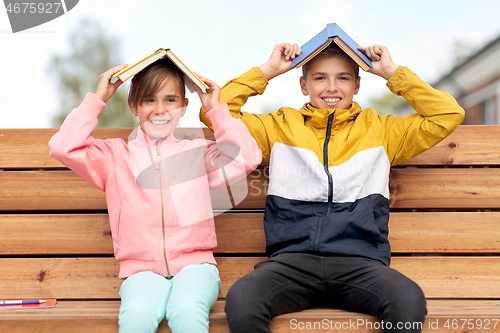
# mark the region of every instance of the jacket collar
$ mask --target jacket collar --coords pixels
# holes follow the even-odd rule
[[[317,109],[313,107],[311,103],[307,103],[298,111],[306,118],[306,122],[309,121],[316,128],[323,128],[327,127],[328,123],[328,118],[331,113],[334,113],[332,127],[336,127],[343,123],[356,119],[359,113],[362,111],[360,106],[356,102],[352,102],[351,106],[347,110],[339,109]]]
[[[149,145],[152,144],[157,144],[159,140],[164,140],[168,142],[177,142],[181,141],[179,140],[174,136],[173,132],[166,137],[164,138],[158,138],[152,139],[144,132],[140,126],[137,126],[132,132],[129,136],[128,140],[129,144],[132,141],[139,143],[145,143]]]

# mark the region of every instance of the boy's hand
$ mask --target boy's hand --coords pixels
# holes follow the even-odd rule
[[[111,83],[110,81],[113,74],[119,71],[127,66],[127,64],[115,67],[110,69],[104,73],[100,75],[99,80],[95,94],[96,95],[103,100],[105,104],[112,96],[123,82],[119,78],[115,83]]]
[[[265,63],[260,66],[261,69],[264,73],[268,81],[277,76],[282,74],[286,72],[292,68],[292,60],[303,52],[297,44],[281,43],[276,46],[273,51],[269,60]]]
[[[204,94],[198,86],[194,85],[194,87],[198,94],[201,102],[205,110],[209,111],[213,108],[220,104],[220,87],[214,82],[208,79],[197,74],[204,83],[207,84],[208,88]]]
[[[367,47],[359,46],[358,49],[366,55],[372,62],[373,68],[368,70],[369,72],[382,77],[387,80],[393,75],[398,66],[394,64],[391,57],[387,47],[380,45],[375,45]]]

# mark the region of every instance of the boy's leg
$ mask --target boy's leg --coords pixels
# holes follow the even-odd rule
[[[120,289],[121,303],[119,317],[119,333],[134,332],[156,332],[158,326],[165,316],[166,304],[169,296],[170,288],[170,282],[165,278],[151,272],[140,272],[131,276],[124,281]]]
[[[284,253],[256,265],[254,270],[236,282],[230,289],[226,297],[225,309],[231,333],[247,333],[271,332],[269,328],[270,320],[277,315],[301,310],[307,307],[314,305],[317,298],[325,293],[322,282],[316,274],[320,269],[319,257],[311,255],[295,253]]]
[[[383,321],[382,332],[421,332],[427,311],[425,297],[420,287],[413,281],[397,271],[375,260],[357,257],[325,257],[326,274],[331,277],[329,281],[329,294],[330,302],[329,306],[342,308],[350,311],[370,314],[376,316]]]
[[[172,290],[167,304],[166,313],[168,324],[173,333],[178,333],[182,332],[191,333],[207,333],[209,329],[209,313],[211,308],[217,299],[221,287],[218,269],[213,264],[202,264],[200,265],[190,265],[185,267],[176,275],[172,279]]]

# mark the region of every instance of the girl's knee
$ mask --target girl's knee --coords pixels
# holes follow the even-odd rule
[[[172,309],[167,315],[168,324],[173,333],[188,332],[204,332],[204,333],[208,332],[209,322],[209,315],[210,309],[208,305],[199,301],[186,301],[181,304],[179,304]]]
[[[120,333],[135,332],[156,332],[157,328],[159,324],[163,318],[163,316],[157,313],[146,306],[143,306],[139,301],[137,305],[129,306],[125,309],[120,309],[119,320]]]

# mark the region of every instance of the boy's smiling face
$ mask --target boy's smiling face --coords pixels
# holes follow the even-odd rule
[[[307,74],[307,78],[301,77],[300,80],[301,90],[305,96],[309,95],[311,103],[315,108],[320,109],[328,108],[331,109],[348,109],[352,102],[354,95],[358,93],[360,85],[360,76],[356,79],[354,70],[347,60],[341,57],[322,57],[317,59],[313,59]]]
[[[174,78],[166,77],[159,89],[153,95],[147,96],[135,108],[131,107],[131,110],[134,116],[138,116],[142,129],[152,138],[160,138],[168,136],[176,127],[181,117],[184,116],[186,108],[188,104],[188,99],[181,96],[181,92],[179,88],[179,84]]]

